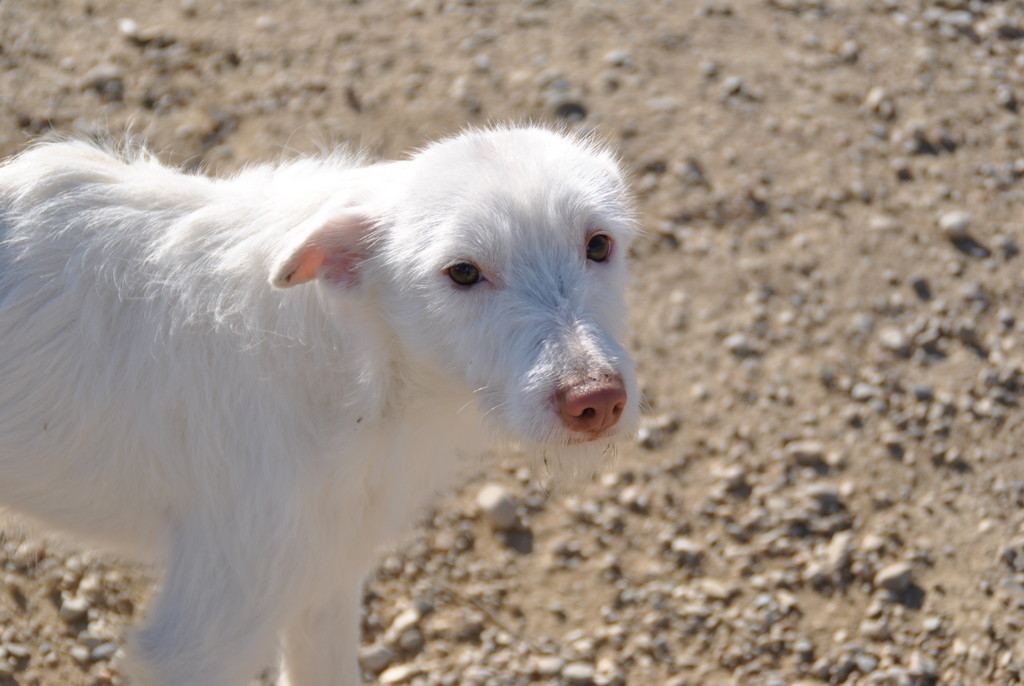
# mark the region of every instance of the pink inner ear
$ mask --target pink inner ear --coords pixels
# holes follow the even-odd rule
[[[353,286],[359,282],[359,263],[364,257],[363,248],[358,241],[367,224],[361,218],[353,216],[332,219],[326,222],[310,235],[305,240],[277,270],[271,281],[273,285],[282,288],[299,285],[319,278],[327,283],[338,286]]]
[[[352,286],[358,282],[358,273],[356,263],[360,256],[356,251],[348,250],[340,246],[323,247],[316,245],[308,245],[303,249],[294,262],[294,268],[286,278],[289,285],[301,284],[318,278],[335,285]]]
[[[319,248],[314,248],[320,255],[318,266],[320,277],[329,283],[337,285],[352,286],[358,283],[358,271],[355,263],[362,257],[358,252],[344,249],[339,246],[334,248],[327,252]]]
[[[287,281],[291,284],[300,284],[317,278],[319,270],[326,260],[326,253],[322,248],[315,246],[307,246],[298,257],[295,263],[295,268],[287,277]]]

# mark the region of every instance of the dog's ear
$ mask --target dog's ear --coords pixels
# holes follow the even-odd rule
[[[300,238],[282,251],[282,255],[273,265],[270,272],[270,283],[277,288],[285,288],[297,285],[319,278],[331,284],[341,286],[352,286],[359,282],[358,265],[364,256],[363,239],[372,222],[366,215],[353,209],[331,216],[313,218],[308,229],[296,231]]]

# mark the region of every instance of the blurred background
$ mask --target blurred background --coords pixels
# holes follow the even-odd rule
[[[981,0],[594,0],[226,1],[0,0],[0,153],[12,155],[40,135],[134,131],[171,163],[222,175],[249,164],[348,144],[390,158],[468,126],[523,120],[596,132],[617,149],[632,176],[645,233],[634,251],[631,340],[649,407],[639,437],[623,445],[605,477],[569,496],[549,497],[543,479],[515,455],[480,465],[461,488],[440,497],[405,543],[385,551],[366,591],[362,661],[368,683],[462,686],[538,684],[593,686],[1016,684],[1024,679],[1024,467],[1021,463],[1022,178],[1024,171],[1018,98],[1024,97],[1024,4]],[[0,545],[0,685],[119,684],[122,628],[142,615],[153,581],[143,568],[10,529]]]

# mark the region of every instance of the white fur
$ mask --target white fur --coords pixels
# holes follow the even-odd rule
[[[251,678],[280,641],[291,686],[355,685],[360,586],[380,542],[391,539],[437,489],[451,483],[462,454],[477,454],[510,437],[534,453],[560,459],[565,470],[592,471],[613,434],[631,430],[637,418],[637,395],[631,362],[616,340],[623,333],[625,258],[633,230],[624,184],[612,156],[586,141],[535,128],[472,131],[428,147],[408,160],[366,166],[344,155],[254,167],[225,180],[182,174],[141,151],[116,153],[82,141],[39,144],[0,166],[0,501],[53,526],[165,564],[163,588],[131,645],[137,680],[148,686],[238,686]],[[616,428],[585,442],[561,423],[552,401],[557,389],[603,374],[621,376],[630,400]],[[477,265],[487,280],[467,289],[455,286],[445,269],[464,260]],[[584,246],[596,230],[615,241],[608,262],[587,261]]]

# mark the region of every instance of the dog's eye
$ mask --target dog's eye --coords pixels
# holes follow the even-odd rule
[[[595,234],[589,240],[586,250],[586,255],[587,259],[597,262],[602,262],[606,260],[610,254],[612,242],[608,236],[603,234]]]
[[[447,271],[452,281],[461,286],[471,286],[477,283],[482,278],[478,268],[470,263],[462,262],[449,267]]]

